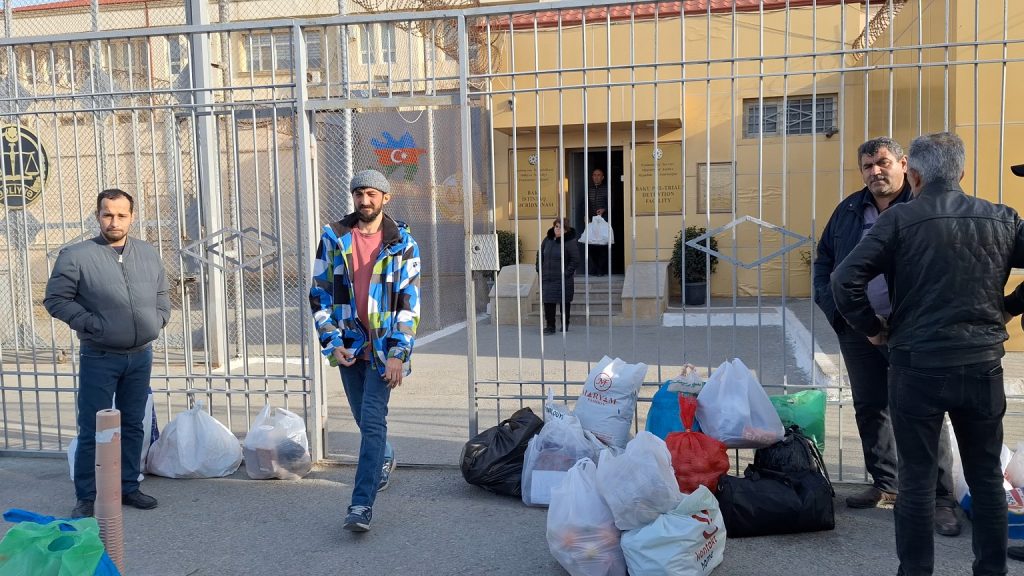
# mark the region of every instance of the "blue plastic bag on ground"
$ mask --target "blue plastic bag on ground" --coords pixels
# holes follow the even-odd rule
[[[39,525],[31,530],[9,530],[0,544],[0,575],[30,573],[36,576],[75,574],[90,574],[89,569],[95,562],[95,569],[91,571],[92,576],[120,576],[118,569],[103,547],[99,537],[99,530],[95,518],[69,519],[42,515],[19,509],[10,509],[2,515],[5,521],[16,523],[28,523]],[[58,523],[59,532],[78,532],[81,527],[92,533],[80,542],[68,541],[66,547],[54,547],[57,540],[52,529],[46,530],[52,523]],[[15,546],[16,550],[4,551],[4,544],[10,537],[23,539]],[[49,541],[45,549],[32,549],[24,545],[31,539],[39,540],[39,546]],[[75,556],[66,562],[60,557],[64,552]],[[92,555],[97,548],[103,552],[97,557]]]
[[[704,385],[704,379],[698,375],[696,367],[691,364],[685,364],[679,375],[663,383],[653,397],[646,421],[645,430],[665,440],[670,433],[686,431],[680,419],[679,396],[684,395],[697,397]],[[700,431],[699,422],[695,418],[692,432]]]

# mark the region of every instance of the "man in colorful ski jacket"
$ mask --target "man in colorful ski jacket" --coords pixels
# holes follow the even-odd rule
[[[419,319],[419,288],[420,264],[419,247],[404,224],[383,213],[383,208],[391,199],[391,185],[382,173],[373,170],[365,170],[354,174],[350,184],[355,212],[325,227],[317,250],[309,299],[323,354],[333,366],[339,366],[343,385],[361,437],[358,462],[351,501],[344,524],[346,531],[361,532],[369,531],[376,494],[388,487],[395,464],[394,452],[387,440],[387,408],[390,394],[411,372],[410,360]]]

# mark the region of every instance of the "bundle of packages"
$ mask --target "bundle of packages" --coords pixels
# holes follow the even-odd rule
[[[639,390],[644,380],[648,366],[642,363],[629,364],[618,358],[613,360],[605,356],[592,369],[576,404],[574,411],[584,429],[590,431],[604,444],[615,447],[624,447],[629,440],[632,422]]]
[[[547,506],[550,501],[551,490],[561,484],[569,470],[582,458],[597,459],[601,448],[600,443],[586,435],[577,418],[571,414],[565,414],[560,418],[548,418],[538,434],[529,440],[524,459],[522,474],[522,499],[525,504],[531,506]]]
[[[738,358],[722,363],[711,375],[698,397],[698,407],[696,415],[701,424],[701,430],[708,435],[721,441],[729,448],[759,448],[769,446],[783,439],[784,431],[779,415],[761,386],[747,367]]]
[[[598,492],[596,483],[597,465],[588,458],[582,458],[568,471],[562,484],[553,490],[548,511],[546,536],[550,552],[571,576],[626,576],[626,566],[620,546],[620,531],[615,525],[611,511]]]
[[[645,430],[628,443],[624,451],[617,455],[607,450],[601,452],[597,474],[599,492],[613,513],[616,526],[623,531],[638,528],[648,524],[659,516],[675,508],[683,497],[674,474],[670,455],[664,441]]]
[[[666,445],[671,455],[671,460],[680,492],[693,493],[701,484],[713,491],[717,490],[719,477],[728,473],[730,465],[726,445],[702,433],[691,431],[698,401],[694,397],[679,396],[678,401],[680,417],[686,430],[682,432],[674,432],[668,435]]]
[[[305,426],[301,417],[283,408],[273,408],[266,404],[255,420],[243,443],[246,471],[251,479],[298,479],[306,475],[310,470],[312,465]]]
[[[621,538],[621,546],[630,574],[648,576],[707,576],[723,561],[726,542],[727,529],[715,497],[706,487],[702,486],[682,499],[674,509],[659,516],[646,526],[625,532]]]
[[[695,419],[691,427],[685,429],[680,417],[678,400],[680,396],[691,396],[696,398],[706,382],[699,376],[695,365],[685,363],[680,374],[664,383],[652,397],[650,408],[647,415],[645,430],[665,440],[671,432],[680,432],[685,430],[700,431],[699,424]]]
[[[835,529],[833,500],[834,491],[822,458],[815,445],[797,426],[791,426],[783,440],[769,447],[756,450],[754,464],[749,465],[742,478],[724,475],[720,478],[718,496],[726,526],[731,536],[737,537],[806,532]]]
[[[151,447],[148,456],[148,468],[151,473],[169,478],[210,478],[227,476],[235,472],[242,461],[242,450],[238,440],[226,427],[206,412],[203,401],[197,401],[194,407],[180,413],[168,424],[159,438]]]
[[[494,493],[519,497],[521,493],[521,481],[524,459],[529,440],[539,432],[544,422],[528,407],[524,407],[499,424],[480,433],[465,444],[460,458],[462,474],[468,483],[479,486]]]

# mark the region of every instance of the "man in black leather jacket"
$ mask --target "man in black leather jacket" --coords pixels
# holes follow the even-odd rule
[[[906,179],[906,158],[902,147],[891,138],[879,137],[864,142],[857,150],[858,165],[865,187],[843,199],[834,211],[821,236],[814,265],[814,299],[836,332],[850,382],[857,426],[862,445],[866,469],[872,478],[872,486],[846,499],[847,506],[854,508],[868,508],[895,502],[897,493],[897,452],[888,410],[888,347],[874,345],[862,334],[850,328],[837,310],[830,285],[830,275],[870,229],[881,214],[891,207],[911,200],[910,186]],[[948,436],[944,435],[940,441],[939,473],[936,484],[936,506],[935,529],[940,534],[954,536],[960,533],[961,527],[955,513],[956,501],[953,491],[952,458]],[[867,294],[875,313],[887,317],[891,310],[885,278],[880,275],[868,283]]]
[[[831,276],[835,304],[850,326],[877,344],[890,344],[889,394],[891,415],[899,456],[899,496],[895,510],[895,535],[902,576],[931,575],[934,567],[934,544],[930,529],[934,511],[937,452],[944,414],[949,413],[961,450],[964,472],[972,496],[974,576],[1006,574],[1007,506],[999,457],[1003,441],[1002,418],[1006,409],[1001,362],[1008,313],[1003,290],[1012,268],[1024,266],[1024,226],[1014,209],[966,195],[957,183],[964,173],[964,143],[953,133],[940,133],[917,137],[910,146],[907,174],[915,200],[887,210]],[[866,291],[868,282],[879,274],[886,275],[893,311],[887,321],[873,313]]]

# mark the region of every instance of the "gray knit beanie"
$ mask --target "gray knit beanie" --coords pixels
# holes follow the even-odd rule
[[[373,188],[387,194],[391,193],[391,187],[389,182],[383,174],[375,170],[369,169],[357,172],[352,178],[350,185],[350,193],[361,188]]]

